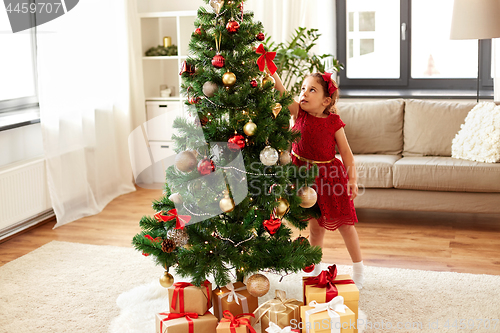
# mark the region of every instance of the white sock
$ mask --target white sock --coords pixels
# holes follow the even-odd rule
[[[361,261],[359,262],[353,263],[353,280],[360,291],[363,287],[364,279],[364,266],[363,261]]]
[[[312,276],[316,276],[320,274],[322,270],[321,267],[321,263],[317,264],[316,264],[312,273]]]

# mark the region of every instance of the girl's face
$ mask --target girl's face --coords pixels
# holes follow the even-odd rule
[[[301,109],[313,115],[318,116],[322,114],[325,109],[331,102],[331,97],[325,96],[323,87],[317,78],[309,76],[303,81],[301,91],[299,97],[299,102]]]

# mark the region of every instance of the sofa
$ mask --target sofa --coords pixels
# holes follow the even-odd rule
[[[409,99],[394,99],[378,101],[360,102],[339,101],[338,112],[342,120],[346,123],[345,132],[354,155],[358,177],[359,193],[354,202],[357,208],[468,213],[483,213],[496,214],[500,213],[500,163],[484,163],[452,158],[452,141],[468,113],[477,104],[468,102],[434,101]]]

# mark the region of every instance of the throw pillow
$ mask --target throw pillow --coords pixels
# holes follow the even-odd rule
[[[480,162],[495,163],[500,161],[500,106],[496,106],[495,103],[485,103],[483,102],[474,107],[468,114],[464,123],[452,142],[452,157]]]

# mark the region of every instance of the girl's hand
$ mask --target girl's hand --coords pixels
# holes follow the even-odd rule
[[[353,200],[357,197],[358,193],[358,186],[356,181],[353,181],[349,180],[348,182],[347,191],[348,189],[348,194],[351,198],[351,200]]]

